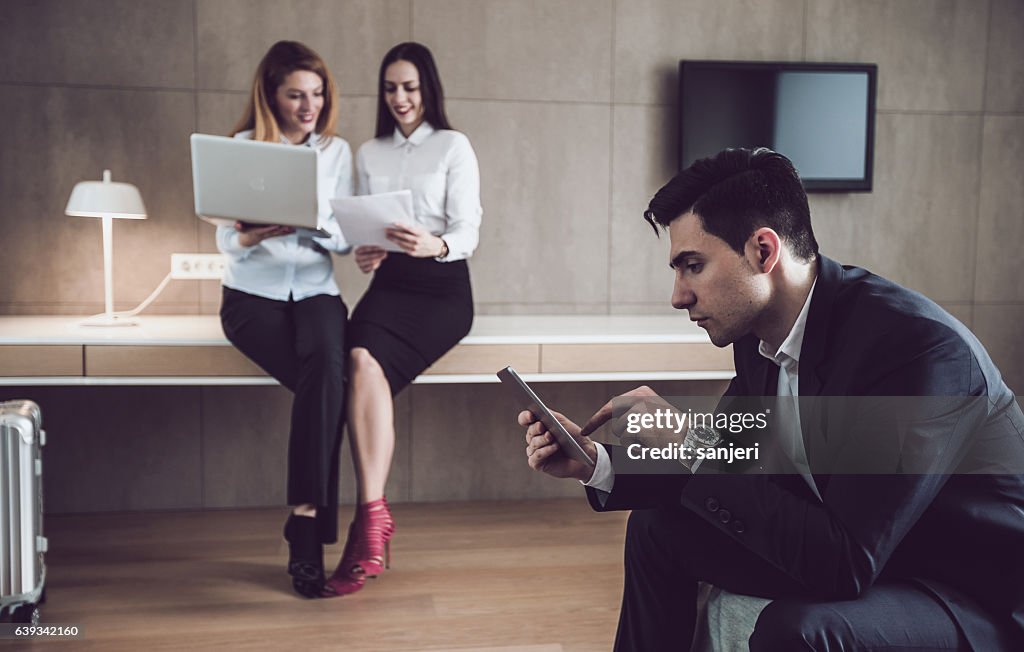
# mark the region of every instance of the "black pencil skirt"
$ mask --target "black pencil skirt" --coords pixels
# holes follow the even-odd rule
[[[465,260],[443,263],[430,258],[416,258],[391,251],[376,271],[370,286],[353,311],[346,333],[346,349],[365,347],[381,365],[394,396],[468,334],[473,320],[473,302],[468,266]]]

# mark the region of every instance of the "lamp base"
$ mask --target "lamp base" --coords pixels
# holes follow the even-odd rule
[[[101,313],[87,318],[78,323],[82,326],[101,326],[105,327],[112,326],[135,326],[139,324],[139,321],[133,317],[119,315],[116,313]]]

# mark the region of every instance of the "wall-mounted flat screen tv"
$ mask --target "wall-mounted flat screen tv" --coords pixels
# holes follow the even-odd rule
[[[785,155],[793,161],[808,191],[844,192],[872,190],[875,101],[877,66],[873,64],[711,61],[684,60],[680,62],[679,93],[681,126],[680,169],[729,147],[768,147]]]

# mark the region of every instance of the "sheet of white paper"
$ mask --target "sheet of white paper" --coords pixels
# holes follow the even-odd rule
[[[411,190],[401,190],[393,192],[338,198],[329,200],[335,217],[347,242],[354,246],[367,245],[375,245],[390,251],[401,251],[400,247],[386,238],[385,228],[397,222],[411,225],[415,224]]]

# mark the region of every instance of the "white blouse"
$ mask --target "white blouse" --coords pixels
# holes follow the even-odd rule
[[[481,216],[479,167],[475,153],[467,137],[462,133],[451,130],[436,130],[427,122],[423,122],[407,139],[397,127],[392,136],[372,139],[361,146],[357,152],[358,194],[365,195],[408,189],[412,191],[414,213],[417,222],[431,233],[445,239],[449,252],[443,263],[469,258],[478,245]]]
[[[339,137],[322,138],[314,132],[303,145],[317,150],[318,192],[318,222],[320,228],[332,234],[330,238],[315,238],[294,234],[269,238],[252,247],[242,246],[239,242],[239,233],[229,226],[218,226],[216,236],[218,250],[226,255],[227,263],[223,280],[224,286],[266,298],[285,301],[291,296],[295,301],[321,294],[340,296],[340,291],[334,278],[332,261],[329,252],[346,253],[352,248],[344,238],[331,210],[329,199],[353,195],[353,179],[350,148],[347,142]],[[252,130],[238,133],[235,138],[251,138]]]

